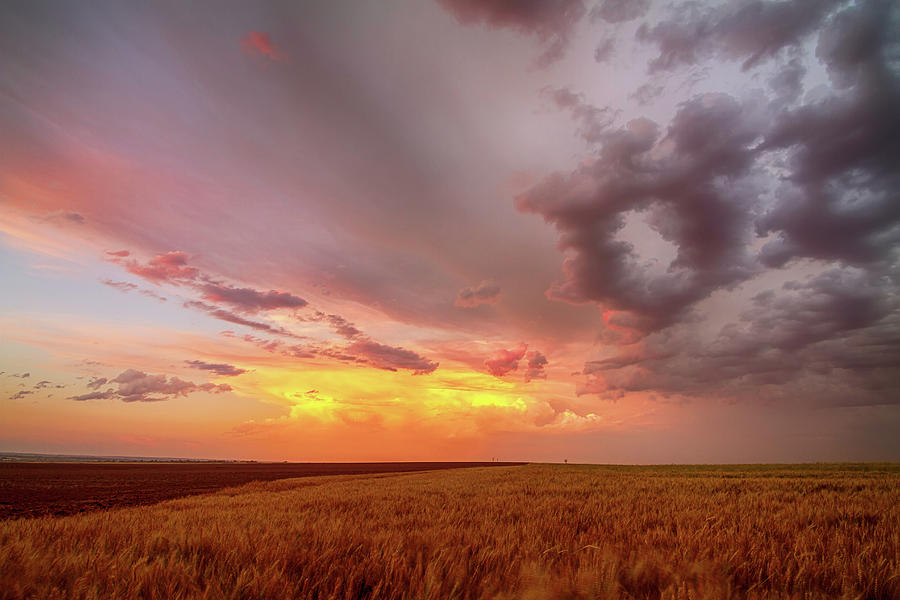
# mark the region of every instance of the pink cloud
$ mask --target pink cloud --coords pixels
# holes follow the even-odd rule
[[[498,350],[491,358],[486,360],[484,364],[490,373],[495,376],[500,377],[512,371],[517,370],[519,361],[524,357],[527,349],[527,345],[523,343],[517,348],[512,350],[502,349]]]
[[[283,54],[272,41],[268,33],[256,31],[249,31],[241,40],[241,47],[244,52],[251,55],[260,55],[268,58],[273,61],[279,61],[283,60]]]
[[[186,281],[194,281],[199,275],[199,271],[195,268],[187,265],[189,255],[180,251],[173,251],[158,255],[143,265],[135,260],[128,261],[125,268],[131,273],[158,285],[164,282],[172,283],[177,285]]]

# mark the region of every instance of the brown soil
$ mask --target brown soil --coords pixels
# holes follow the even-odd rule
[[[59,516],[123,506],[149,504],[188,495],[204,493],[252,482],[298,477],[420,471],[480,466],[506,466],[523,463],[424,462],[390,463],[39,463],[12,462],[0,464],[0,519],[51,515]]]

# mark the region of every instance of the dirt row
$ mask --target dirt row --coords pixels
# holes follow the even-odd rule
[[[424,462],[371,463],[44,463],[9,462],[0,464],[0,519],[45,516],[60,516],[115,507],[148,504],[184,496],[209,492],[254,481],[264,481],[298,477],[420,471],[482,466],[508,466],[522,463]]]

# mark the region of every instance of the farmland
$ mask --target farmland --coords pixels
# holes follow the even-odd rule
[[[391,463],[245,463],[199,462],[166,463],[86,462],[0,462],[0,519],[49,515],[58,516],[122,506],[148,504],[189,495],[204,493],[252,482],[312,476],[421,471],[484,465],[501,465],[505,463],[439,463],[417,462]]]
[[[17,519],[0,523],[0,598],[597,598],[857,598],[896,599],[900,593],[900,465],[839,465],[688,467],[629,467],[533,465],[395,474],[344,475],[260,482],[147,506],[123,508],[58,518]]]

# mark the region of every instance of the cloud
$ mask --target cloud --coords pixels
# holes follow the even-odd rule
[[[268,33],[250,30],[245,36],[241,38],[241,47],[244,52],[250,55],[259,55],[274,61],[280,61],[284,60],[283,54],[272,41]]]
[[[231,391],[231,387],[226,384],[218,384],[207,383],[199,384],[164,375],[151,375],[135,369],[127,369],[108,382],[117,384],[117,389],[111,388],[103,392],[96,391],[80,395],[69,396],[69,400],[84,401],[98,399],[118,399],[124,402],[153,402],[170,400],[177,397],[183,397],[198,391],[203,391],[211,393],[220,393]],[[105,381],[101,378],[92,378],[88,385],[88,389],[98,389]]]
[[[279,326],[275,326],[259,321],[248,319],[226,310],[198,301],[186,301],[183,305],[187,308],[193,308],[205,312],[215,318],[231,323],[245,326],[259,331],[263,331],[291,338],[302,339],[302,336],[299,336]]]
[[[130,260],[125,262],[126,269],[131,273],[158,285],[163,282],[178,285],[196,280],[199,276],[199,271],[195,268],[188,266],[188,255],[180,251],[171,251],[165,254],[158,255],[143,265],[136,260]]]
[[[106,251],[105,254],[113,257],[120,258],[128,257],[130,255],[130,251],[126,250],[120,250],[118,251]]]
[[[495,283],[486,281],[482,281],[475,287],[467,287],[460,290],[454,303],[456,307],[469,308],[477,306],[481,304],[495,304],[500,300],[501,290],[500,286]]]
[[[32,389],[42,389],[51,385],[53,383],[48,380],[42,380],[34,385]]]
[[[809,401],[821,404],[890,404],[900,401],[900,380],[897,376],[900,359],[900,301],[889,293],[893,286],[859,268],[832,269],[807,280],[786,283],[781,290],[758,294],[738,322],[724,326],[714,339],[705,342],[686,328],[657,333],[625,349],[617,356],[585,364],[586,383],[579,393],[594,393],[610,399],[628,392],[650,391],[667,396],[700,396],[744,399],[763,397],[773,400]]]
[[[843,0],[787,0],[775,1],[753,0],[732,0],[723,5],[710,7],[702,4],[677,5],[672,9],[670,17],[650,27],[646,23],[641,25],[636,33],[637,40],[657,46],[658,54],[648,65],[651,72],[671,70],[681,66],[689,66],[712,57],[743,60],[742,69],[747,70],[789,48],[797,49],[821,24],[829,14]]]
[[[563,277],[546,292],[549,298],[578,304],[596,302],[607,308],[632,312],[635,329],[649,332],[668,326],[684,315],[691,306],[717,289],[730,287],[752,276],[754,269],[745,245],[751,234],[749,224],[757,190],[741,181],[750,174],[755,156],[752,146],[759,134],[759,117],[754,107],[743,105],[727,95],[703,95],[682,104],[664,136],[655,123],[646,119],[631,120],[626,127],[603,132],[598,156],[567,175],[553,174],[515,200],[518,210],[539,214],[560,232],[559,247],[564,252]],[[631,243],[618,238],[629,214],[643,216],[662,239],[676,247],[674,259],[662,268],[640,259]]]
[[[184,361],[192,368],[212,372],[218,375],[227,376],[236,376],[247,372],[248,371],[229,364],[221,363],[209,363],[197,360]]]
[[[240,339],[253,344],[269,352],[275,352],[284,346],[284,342],[280,340],[272,340],[261,338],[248,334],[241,336],[239,336],[232,331],[223,331],[220,335],[236,339]]]
[[[593,7],[590,12],[590,17],[592,21],[601,20],[612,24],[616,24],[637,19],[645,14],[649,6],[650,0],[601,0],[598,4]]]
[[[151,290],[143,289],[138,291],[140,294],[157,300],[161,302],[167,302],[167,298]]]
[[[528,382],[534,379],[545,379],[546,375],[545,368],[548,363],[548,360],[545,355],[538,351],[531,351],[524,356],[527,360],[527,370],[524,377],[526,382]]]
[[[101,392],[97,391],[79,395],[76,395],[68,397],[69,400],[80,401],[85,401],[101,399],[108,399],[115,398],[116,396],[115,392],[111,389],[105,392]]]
[[[589,145],[606,142],[609,129],[616,115],[616,111],[609,108],[598,108],[587,103],[582,95],[572,91],[568,88],[545,88],[542,93],[550,98],[557,108],[568,111],[579,125],[578,133]]]
[[[900,93],[900,4],[871,0],[850,4],[839,2],[728,2],[719,6],[681,5],[671,18],[638,28],[638,39],[655,45],[659,51],[649,64],[650,73],[697,66],[709,58],[736,60],[745,71],[768,63],[764,77],[772,96],[756,92],[739,99],[721,94],[701,94],[682,103],[666,129],[646,119],[636,119],[615,128],[579,95],[565,89],[553,92],[554,101],[582,125],[578,134],[594,148],[595,155],[570,171],[551,175],[516,199],[518,210],[537,214],[557,229],[563,257],[562,277],[546,291],[549,298],[574,303],[596,303],[604,309],[600,341],[621,347],[618,355],[586,363],[581,392],[616,398],[635,391],[687,397],[765,398],[837,404],[884,404],[898,397],[897,363],[900,356],[897,249],[900,242],[900,177],[895,166],[900,163]],[[740,287],[768,271],[797,268],[790,284],[758,293],[737,319],[701,335],[708,321],[698,306],[718,291],[742,302]],[[638,221],[671,245],[673,257],[657,252],[647,259],[623,233]],[[814,48],[832,83],[804,96],[804,83],[813,61],[806,49]],[[648,98],[662,88],[645,87]],[[658,78],[644,84],[658,87]]]
[[[537,37],[546,47],[539,60],[539,64],[547,65],[563,57],[569,43],[569,39],[576,24],[585,14],[585,8],[581,0],[438,0],[441,5],[456,16],[459,22],[466,25],[483,24],[495,28],[507,28]]]
[[[123,292],[128,292],[132,290],[137,289],[138,285],[129,282],[115,281],[107,279],[101,281],[103,284],[114,288],[119,290]]]
[[[900,40],[890,25],[900,20],[900,8],[895,4],[891,15],[889,3],[869,2],[847,8],[834,16],[820,35],[816,53],[825,63],[836,86],[847,91],[782,112],[766,138],[762,148],[786,153],[786,165],[791,171],[777,191],[775,205],[756,222],[759,236],[774,235],[761,250],[760,258],[765,265],[778,268],[797,258],[832,260],[857,265],[873,265],[889,261],[900,239],[900,204],[896,200],[896,190],[900,188],[900,173],[895,166],[900,163],[900,115],[895,107],[900,105],[900,68],[889,57],[900,54]]]
[[[308,302],[304,299],[287,292],[272,290],[265,292],[258,291],[250,288],[238,288],[216,283],[211,283],[198,286],[206,301],[224,303],[242,312],[253,314],[263,310],[272,310],[282,308],[301,308],[307,306]]]
[[[399,347],[385,345],[371,340],[361,340],[348,345],[344,350],[350,354],[360,356],[377,368],[393,371],[400,369],[412,370],[416,375],[432,373],[440,364],[429,360],[410,350]]]
[[[28,390],[20,390],[15,394],[9,397],[10,400],[16,400],[24,398],[25,396],[33,394],[35,392]]]
[[[323,320],[329,323],[337,334],[348,339],[353,339],[363,335],[361,330],[355,327],[355,325],[349,322],[341,316],[333,314],[328,314],[317,311],[315,315],[315,320]]]
[[[11,374],[10,376],[18,378],[22,378],[22,379],[31,377],[30,376],[30,372],[23,372],[25,373],[17,374]]]
[[[91,390],[97,390],[108,382],[108,379],[104,377],[94,377],[92,376],[89,381],[86,385],[87,388]]]
[[[611,37],[608,37],[599,42],[595,48],[594,55],[594,60],[599,63],[604,63],[610,60],[615,53],[615,39]]]
[[[499,377],[503,376],[512,371],[517,370],[519,361],[524,357],[528,346],[522,342],[517,348],[512,350],[502,349],[498,350],[491,358],[485,360],[484,364],[490,374]]]

